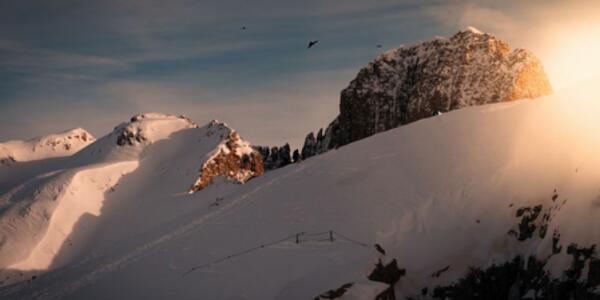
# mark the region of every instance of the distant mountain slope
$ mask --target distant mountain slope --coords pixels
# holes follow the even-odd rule
[[[389,50],[361,69],[349,85],[341,92],[340,105],[340,114],[324,131],[320,130],[316,136],[312,133],[307,135],[302,151],[302,157],[306,158],[399,126],[438,114],[470,106],[540,97],[551,93],[552,89],[541,62],[532,52],[522,49],[511,49],[507,43],[490,34],[469,27],[448,38],[438,38],[413,45]]]
[[[405,272],[393,289],[398,299],[411,295],[415,299],[461,299],[458,292],[479,289],[478,282],[496,284],[496,298],[508,299],[506,292],[521,298],[545,294],[543,288],[564,282],[590,299],[596,290],[598,265],[593,246],[600,242],[598,218],[600,190],[600,138],[600,108],[595,83],[535,101],[523,101],[471,107],[420,121],[364,139],[319,156],[268,173],[241,186],[219,181],[194,194],[183,193],[194,179],[203,153],[194,128],[180,131],[148,146],[138,168],[120,178],[114,191],[107,194],[100,215],[83,218],[70,237],[74,243],[56,255],[62,268],[49,272],[4,269],[2,277],[33,280],[0,289],[3,299],[295,299],[312,299],[329,291],[343,291],[345,299],[363,299],[380,293],[387,285],[367,280],[378,258],[386,263],[394,259]],[[93,239],[78,239],[80,232],[85,232],[94,224]],[[378,243],[387,254],[379,254],[373,245]],[[80,252],[70,255],[69,248],[79,246]],[[494,281],[496,274],[505,274],[501,281]],[[469,274],[470,266],[481,270]],[[508,267],[515,257],[523,258]]]
[[[76,128],[59,133],[53,134],[24,141],[18,140],[9,141],[0,143],[0,195],[8,191],[18,185],[40,174],[63,168],[69,157],[81,150],[95,141],[94,137],[88,132],[80,128]]]
[[[90,144],[95,140],[91,134],[82,128],[78,128],[58,133],[36,138],[24,141],[18,140],[9,141],[0,143],[0,165],[9,165],[15,162],[24,162],[43,159],[58,157],[68,156],[73,154]]]

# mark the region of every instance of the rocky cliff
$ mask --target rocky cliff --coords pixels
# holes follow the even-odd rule
[[[243,183],[264,173],[263,160],[261,154],[250,145],[247,141],[243,140],[235,130],[229,128],[226,124],[213,121],[207,127],[207,136],[217,135],[224,136],[221,142],[214,151],[210,153],[200,169],[198,178],[188,192],[193,193],[206,187],[211,184],[216,177],[223,177],[231,181]]]
[[[511,49],[507,43],[489,34],[470,27],[448,38],[438,38],[411,46],[405,46],[387,51],[359,71],[356,77],[341,93],[340,114],[320,136],[308,135],[302,153],[304,158],[335,148],[402,125],[445,112],[470,106],[540,97],[551,93],[552,89],[541,62],[532,52],[522,49]]]

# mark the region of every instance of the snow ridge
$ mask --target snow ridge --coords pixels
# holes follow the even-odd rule
[[[9,165],[16,162],[23,162],[56,157],[60,157],[72,155],[95,141],[95,138],[88,132],[81,128],[75,128],[66,131],[35,138],[26,141],[20,140],[14,140],[0,143],[0,165]]]

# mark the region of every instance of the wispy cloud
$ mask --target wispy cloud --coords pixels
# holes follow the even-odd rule
[[[0,40],[0,51],[2,54],[0,57],[0,66],[7,67],[17,67],[51,69],[62,69],[85,68],[93,67],[126,69],[131,67],[130,65],[121,61],[114,59],[100,56],[72,53],[65,51],[58,51],[32,47],[17,42],[6,40]]]
[[[569,74],[564,68],[570,65],[594,65],[587,63],[556,63],[555,45],[570,43],[556,40],[556,36],[570,36],[565,30],[578,30],[588,24],[596,26],[600,3],[586,0],[563,1],[557,0],[535,1],[414,0],[408,1],[387,0],[372,2],[357,0],[333,1],[226,0],[216,1],[107,0],[74,2],[60,0],[41,2],[23,1],[0,3],[0,139],[31,136],[81,125],[100,135],[133,114],[148,111],[159,111],[177,114],[185,113],[200,123],[216,118],[229,122],[254,142],[276,144],[288,141],[298,144],[308,131],[327,125],[337,112],[340,92],[362,67],[381,51],[375,44],[382,44],[384,49],[429,38],[434,35],[449,35],[469,25],[491,32],[515,46],[528,48],[540,56],[551,74]],[[306,43],[310,39],[321,40],[317,47],[307,50]]]

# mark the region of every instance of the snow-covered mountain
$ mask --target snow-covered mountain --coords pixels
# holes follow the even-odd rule
[[[151,113],[134,116],[129,122],[120,124],[109,134],[93,143],[56,167],[32,178],[28,178],[9,190],[0,192],[0,267],[20,270],[53,268],[69,261],[71,257],[81,254],[81,248],[92,234],[96,222],[83,226],[75,226],[87,217],[100,215],[106,198],[117,189],[123,177],[139,169],[145,171],[139,192],[143,194],[152,190],[152,185],[161,192],[168,190],[162,185],[152,183],[145,180],[168,183],[173,193],[183,193],[200,190],[213,182],[215,178],[221,176],[233,181],[244,182],[255,176],[262,174],[262,162],[259,154],[233,130],[223,123],[213,121],[201,128],[185,117]],[[74,229],[86,231],[71,237]],[[62,260],[56,260],[59,252]]]
[[[448,38],[440,37],[410,46],[404,46],[386,51],[359,71],[354,80],[341,92],[339,116],[329,124],[325,131],[321,129],[316,136],[312,132],[307,135],[302,151],[302,158],[304,159],[387,130],[444,112],[471,106],[524,99],[530,99],[550,94],[552,89],[541,62],[533,53],[524,49],[511,49],[509,44],[488,33],[483,33],[471,26]]]
[[[533,101],[520,101],[465,108],[381,133],[304,161],[269,172],[242,185],[220,180],[193,194],[186,193],[198,177],[198,170],[229,135],[209,125],[199,128],[178,117],[158,118],[127,142],[119,146],[118,141],[135,121],[121,127],[72,157],[73,167],[41,175],[2,195],[2,245],[13,250],[1,252],[3,285],[0,294],[3,299],[301,299],[336,296],[346,299],[374,299],[376,295],[390,291],[386,279],[399,279],[392,288],[397,299],[525,299],[594,299],[599,268],[594,246],[600,241],[597,219],[600,175],[599,100],[594,92],[597,81],[588,85]],[[377,243],[385,255],[375,249]]]
[[[88,132],[81,128],[77,128],[59,133],[36,138],[24,141],[20,140],[9,141],[0,143],[0,167],[12,164],[16,162],[24,162],[72,155],[81,149],[90,144],[94,141],[94,137]]]

